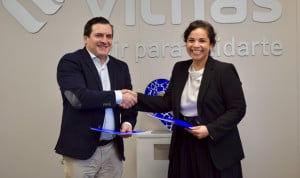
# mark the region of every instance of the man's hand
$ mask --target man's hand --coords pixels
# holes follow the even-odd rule
[[[120,132],[132,132],[132,126],[130,124],[124,123],[123,123],[121,127]],[[125,135],[120,134],[119,136],[125,138],[131,137],[133,135],[129,134],[123,134]]]
[[[123,108],[126,109],[130,108],[136,104],[137,102],[137,93],[133,91],[125,89],[124,89],[120,92],[122,92],[122,103],[119,105]]]

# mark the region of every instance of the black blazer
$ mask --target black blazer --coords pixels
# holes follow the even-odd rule
[[[111,56],[109,56],[110,60],[107,64],[108,68],[111,86],[111,91],[103,91],[100,78],[96,68],[86,48],[84,48],[71,53],[64,55],[59,62],[57,69],[57,79],[61,92],[63,103],[63,110],[60,134],[55,149],[57,153],[77,159],[88,159],[95,151],[99,142],[100,132],[90,130],[91,127],[102,127],[105,113],[105,108],[109,107],[113,109],[115,121],[115,128],[120,129],[121,124],[124,122],[130,122],[134,128],[136,122],[137,112],[131,109],[121,109],[116,103],[114,90],[128,89],[132,89],[130,74],[126,63]],[[124,154],[124,148],[123,139],[117,136],[115,142],[118,148],[120,159],[125,159]]]
[[[211,139],[209,139],[209,149],[214,164],[219,170],[229,167],[244,158],[244,154],[237,126],[243,117],[246,111],[246,105],[240,80],[237,72],[235,68],[232,64],[221,62],[209,57],[206,64],[198,96],[197,105],[199,115],[201,119],[200,122],[207,126]],[[182,93],[186,82],[188,78],[188,68],[192,65],[192,60],[177,62],[174,66],[168,88],[164,96],[157,96],[153,97],[138,93],[138,105],[136,108],[139,110],[151,112],[164,112],[173,111],[174,117],[179,118],[183,117],[180,113],[180,102]],[[176,130],[179,128],[175,126],[172,135],[170,150],[170,155],[172,155],[175,150],[172,144],[176,138]]]

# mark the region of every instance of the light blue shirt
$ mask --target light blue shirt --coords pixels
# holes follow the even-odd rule
[[[109,74],[107,64],[109,62],[109,58],[108,56],[104,64],[101,64],[100,59],[99,60],[96,56],[89,52],[90,55],[97,69],[100,79],[101,79],[102,87],[104,91],[110,91],[111,89]],[[105,113],[104,122],[102,128],[111,130],[115,130],[115,123],[114,114],[112,108],[107,108],[105,109]],[[116,103],[119,104],[122,102],[122,94],[120,90],[116,90],[115,93],[116,99]],[[114,135],[105,133],[102,133],[100,139],[101,140],[110,140],[114,138]]]

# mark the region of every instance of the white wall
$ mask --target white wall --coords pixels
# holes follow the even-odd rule
[[[0,126],[0,136],[1,146],[0,177],[8,177],[12,178],[23,177],[29,178],[42,177],[46,178],[63,177],[63,169],[60,163],[60,156],[55,154],[53,149],[56,143],[60,126],[62,106],[59,90],[56,81],[56,66],[59,59],[63,54],[83,47],[82,36],[83,26],[93,15],[86,1],[66,1],[56,4],[62,6],[54,15],[46,15],[31,1],[20,1],[25,8],[39,21],[47,21],[46,25],[36,33],[29,33],[4,7],[4,0],[0,5],[0,20],[1,24],[0,43],[1,54],[0,69],[0,80],[1,86],[0,99],[0,118],[2,122]],[[259,23],[252,20],[253,12],[270,12],[265,8],[258,7],[254,2],[264,2],[260,0],[248,0],[246,4],[247,13],[246,19],[239,23],[218,23],[213,21],[211,7],[220,1],[204,1],[205,19],[211,22],[215,27],[220,39],[219,46],[222,47],[234,39],[236,43],[244,43],[251,44],[265,39],[271,43],[281,43],[284,52],[278,56],[272,54],[269,50],[270,45],[266,45],[268,54],[260,47],[256,45],[254,54],[241,57],[236,53],[230,57],[226,57],[221,47],[215,54],[217,59],[234,63],[240,75],[245,93],[248,107],[246,116],[239,126],[247,158],[243,161],[244,178],[296,178],[300,177],[300,160],[299,109],[300,97],[299,93],[300,85],[299,31],[300,27],[299,13],[300,5],[296,0],[277,0],[272,2],[280,2],[282,9],[282,14],[276,21],[268,23]],[[159,46],[168,44],[173,45],[182,44],[182,34],[187,26],[194,18],[194,2],[202,2],[198,0],[192,1],[182,1],[182,22],[176,25],[172,24],[171,11],[171,2],[181,1],[171,1],[151,0],[152,14],[165,15],[166,22],[161,25],[149,25],[143,19],[141,13],[141,1],[136,1],[135,12],[135,25],[125,26],[125,15],[133,10],[125,11],[125,2],[132,2],[128,1],[117,1],[112,11],[110,18],[115,27],[115,48],[119,51],[113,51],[114,55],[127,62],[130,68],[134,89],[138,91],[144,91],[146,85],[151,81],[158,78],[169,78],[174,62],[188,58],[183,47],[180,56],[172,59],[170,48],[166,48],[164,57],[162,51],[158,49],[159,57],[154,59],[148,56],[156,54],[147,50],[147,55],[136,62],[136,56],[141,55],[141,51],[136,52],[136,47],[141,43],[147,46],[155,44]],[[124,178],[136,178],[136,156],[135,137],[126,140],[126,154],[127,158],[124,168]],[[138,122],[137,129],[161,130],[165,129],[158,121],[148,118],[144,113],[140,113]],[[123,56],[118,47],[128,45]],[[230,9],[225,9],[223,13],[235,13]],[[106,1],[99,1],[103,7]]]

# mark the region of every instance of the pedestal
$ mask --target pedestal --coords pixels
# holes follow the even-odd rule
[[[137,153],[137,178],[165,178],[167,177],[168,165],[168,157],[170,142],[171,132],[169,131],[152,131],[152,132],[144,134],[136,135]]]

